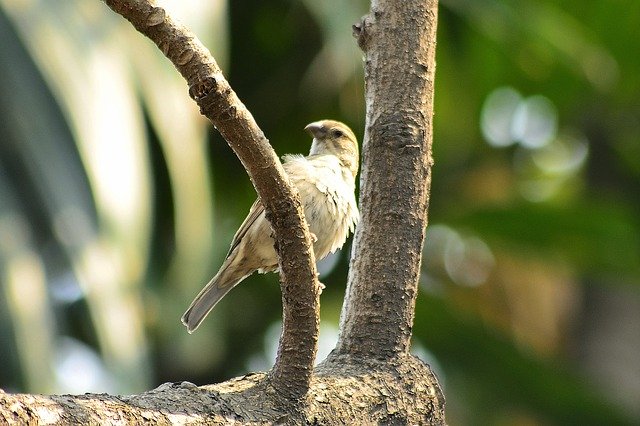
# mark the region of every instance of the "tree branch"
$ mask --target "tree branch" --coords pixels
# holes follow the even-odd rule
[[[304,395],[309,386],[316,353],[319,324],[319,290],[314,256],[311,247],[311,239],[297,192],[291,185],[273,149],[250,113],[235,94],[208,50],[189,30],[172,19],[163,8],[154,6],[151,0],[104,0],[109,7],[124,17],[139,31],[155,43],[187,81],[190,95],[199,105],[201,113],[209,119],[225,139],[241,161],[248,173],[265,208],[267,218],[273,228],[276,250],[279,255],[283,310],[283,329],[276,362],[269,376],[270,382],[277,391],[288,398],[297,399]]]
[[[407,1],[373,0],[370,13],[354,26],[354,35],[365,54],[365,91],[367,111],[361,174],[360,206],[361,220],[355,234],[346,296],[341,317],[341,333],[335,353],[387,359],[406,353],[409,349],[428,207],[432,160],[431,153],[437,10],[437,0],[413,0]]]
[[[278,404],[273,388],[265,385],[265,375],[261,373],[249,375],[218,384],[198,387],[188,382],[166,383],[151,391],[131,396],[116,396],[101,394],[69,395],[51,395],[4,394],[0,389],[0,424],[15,425],[38,424],[66,425],[151,424],[167,425],[202,424],[279,424],[288,425],[311,424],[377,424],[405,424],[444,425],[444,400],[432,372],[417,360],[408,358],[397,363],[351,365],[345,362],[331,372],[321,372],[312,378],[311,386],[302,406],[288,409]]]

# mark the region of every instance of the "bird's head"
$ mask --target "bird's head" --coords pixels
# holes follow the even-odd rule
[[[352,172],[355,178],[358,170],[359,155],[357,138],[351,129],[343,123],[332,120],[323,120],[311,123],[304,129],[314,137],[309,155],[315,155],[330,154],[334,155],[340,160],[342,164]]]

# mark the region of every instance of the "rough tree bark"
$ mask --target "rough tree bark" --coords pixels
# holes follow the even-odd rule
[[[34,422],[53,424],[224,424],[233,423],[286,424],[444,424],[444,399],[437,381],[429,367],[408,353],[427,213],[431,160],[431,136],[437,0],[373,0],[371,11],[353,30],[365,55],[367,121],[363,149],[360,204],[362,219],[356,233],[337,349],[311,374],[309,358],[315,352],[315,342],[305,343],[317,337],[317,285],[307,226],[297,226],[291,235],[285,228],[300,224],[301,209],[262,133],[230,88],[211,57],[197,55],[207,50],[158,8],[147,5],[146,1],[105,1],[134,24],[138,30],[156,42],[190,84],[190,93],[243,161],[261,197],[268,197],[272,223],[283,257],[284,281],[297,284],[283,285],[283,304],[295,303],[285,315],[302,315],[304,324],[295,328],[288,343],[282,339],[279,359],[271,373],[252,374],[219,384],[199,387],[189,383],[167,384],[148,392],[132,396],[94,395],[68,396],[12,395],[0,393],[0,423],[19,424]],[[253,141],[263,147],[257,152],[246,141]],[[313,319],[307,316],[316,309]],[[293,383],[298,377],[303,383]]]
[[[406,354],[409,349],[427,216],[432,162],[431,152],[436,33],[437,18],[435,1],[374,1],[371,13],[352,29],[365,55],[365,72],[366,126],[363,150],[360,203],[361,222],[355,233],[353,254],[350,265],[346,300],[343,306],[340,337],[336,353],[386,359]]]

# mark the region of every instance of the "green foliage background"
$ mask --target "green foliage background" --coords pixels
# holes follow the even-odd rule
[[[439,7],[433,183],[422,279],[414,331],[414,352],[433,365],[445,386],[450,424],[632,424],[640,422],[640,222],[640,54],[640,3],[631,1],[444,0]],[[238,160],[217,133],[199,116],[181,79],[156,49],[99,1],[1,0],[0,5],[0,357],[0,388],[16,392],[140,392],[166,381],[188,380],[202,385],[271,366],[278,337],[281,308],[276,275],[254,276],[226,297],[195,335],[188,336],[178,319],[194,295],[218,267],[255,194]],[[308,122],[330,117],[346,121],[361,137],[364,123],[362,56],[351,37],[350,26],[369,9],[366,1],[202,1],[164,2],[204,40],[279,154],[308,151],[310,141],[302,129]],[[323,276],[321,352],[330,350],[335,339],[346,277],[349,246],[321,265]]]

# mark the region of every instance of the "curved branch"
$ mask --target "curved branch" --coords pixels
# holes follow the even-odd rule
[[[308,389],[316,354],[319,323],[319,290],[314,256],[311,247],[311,239],[297,192],[291,185],[273,149],[252,116],[231,88],[208,49],[187,29],[172,19],[163,8],[154,6],[150,0],[104,0],[109,7],[125,18],[140,32],[153,41],[187,81],[190,95],[198,104],[202,114],[208,118],[225,139],[241,161],[248,173],[265,208],[267,217],[273,229],[276,249],[280,260],[280,272],[283,306],[283,330],[276,362],[269,376],[272,386],[281,394],[290,399],[297,399],[304,395]]]
[[[346,295],[341,318],[341,332],[336,353],[387,359],[406,353],[409,349],[428,206],[432,159],[431,154],[437,8],[437,0],[403,1],[373,0],[370,13],[352,29],[365,56],[365,91],[367,110],[361,174],[360,207],[361,219],[355,234]]]

